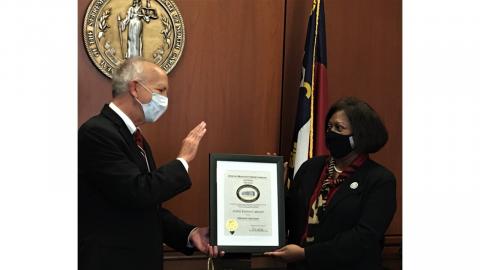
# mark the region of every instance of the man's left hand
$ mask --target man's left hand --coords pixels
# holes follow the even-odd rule
[[[211,257],[216,257],[219,255],[218,248],[217,246],[211,246],[209,243],[209,231],[208,227],[200,227],[195,229],[191,232],[190,239],[189,239],[193,246],[195,247],[200,251],[206,254]],[[223,256],[224,252],[219,253]]]

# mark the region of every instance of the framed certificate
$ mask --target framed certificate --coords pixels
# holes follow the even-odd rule
[[[218,154],[212,153],[210,157],[210,239],[211,245],[217,245],[221,251],[240,253],[254,253],[270,251],[285,245],[284,187],[283,178],[283,158],[278,156],[265,156]]]

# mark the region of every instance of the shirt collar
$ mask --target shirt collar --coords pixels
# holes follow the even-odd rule
[[[110,108],[123,120],[132,135],[136,130],[138,128],[136,127],[131,119],[119,108],[112,102],[110,102],[109,105]]]

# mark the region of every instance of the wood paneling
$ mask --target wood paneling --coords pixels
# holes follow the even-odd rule
[[[79,0],[78,3],[78,78],[78,127],[91,117],[99,113],[103,105],[111,99],[111,87],[110,80],[106,77],[98,70],[90,59],[85,49],[83,41],[83,22],[90,0]]]
[[[256,154],[278,151],[281,110],[281,100],[284,18],[284,2],[276,0],[248,1],[227,0],[175,0],[183,16],[186,32],[186,41],[182,57],[175,68],[169,75],[169,107],[167,113],[156,123],[142,127],[147,138],[152,147],[157,165],[175,158],[179,150],[182,140],[194,125],[203,120],[207,122],[207,133],[202,142],[195,160],[191,162],[189,170],[193,183],[192,188],[166,203],[165,206],[189,222],[204,226],[208,225],[208,154],[214,152]],[[110,81],[95,68],[86,54],[81,38],[79,44],[79,125],[98,112],[103,104],[110,100]],[[81,25],[89,0],[79,0],[79,30]]]
[[[166,270],[200,270],[207,269],[207,257],[203,254],[197,252],[190,256],[186,256],[180,253],[169,250],[165,251],[164,268]],[[286,264],[279,260],[273,259],[274,258],[258,255],[256,255],[251,257],[251,269],[264,270],[281,270],[286,269]],[[385,247],[383,256],[382,264],[385,270],[402,270],[402,261],[401,256],[398,251],[398,247]]]
[[[397,211],[386,235],[402,235],[402,229],[402,57],[401,0],[374,0],[356,1],[340,0],[330,1],[326,0],[325,5],[327,44],[327,64],[329,105],[343,96],[356,96],[368,102],[379,114],[383,119],[389,132],[389,141],[383,149],[371,157],[391,170],[397,178]],[[281,154],[289,156],[296,111],[296,106],[306,31],[306,26],[311,6],[311,0],[287,0],[285,43],[284,79],[282,110]]]
[[[204,226],[208,224],[208,153],[215,152],[259,154],[275,151],[288,157],[292,137],[306,28],[311,0],[175,0],[183,16],[186,30],[186,42],[182,57],[170,75],[169,110],[156,124],[144,126],[146,137],[152,146],[156,162],[160,164],[176,157],[182,140],[189,130],[202,120],[207,122],[207,134],[202,142],[196,159],[190,165],[193,187],[164,205],[188,222]],[[386,147],[372,157],[392,170],[397,178],[398,205],[397,212],[387,234],[392,237],[387,239],[394,246],[401,245],[402,223],[402,162],[401,27],[401,0],[372,0],[358,1],[336,0],[326,2],[329,104],[343,96],[358,96],[372,105],[383,118],[389,131],[390,139]],[[80,33],[78,47],[78,126],[98,112],[111,98],[110,81],[92,64],[85,51]],[[83,18],[90,0],[78,0],[78,32],[82,33]],[[204,265],[203,259],[199,259],[198,264]]]
[[[202,225],[208,225],[208,154],[214,152],[260,154],[277,149],[279,143],[281,86],[283,38],[283,2],[275,0],[249,1],[221,0],[199,1],[195,0],[183,1],[176,0],[177,4],[182,12],[187,33],[187,39],[182,59],[171,75],[171,108],[166,116],[156,125],[151,125],[146,132],[150,142],[156,146],[155,153],[156,160],[160,162],[166,161],[176,156],[181,140],[194,125],[203,120],[207,123],[207,134],[203,140],[196,159],[191,163],[190,172],[194,187],[165,204],[180,216],[188,217],[188,221]]]

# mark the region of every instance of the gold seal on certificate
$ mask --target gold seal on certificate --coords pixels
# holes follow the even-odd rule
[[[234,234],[238,227],[238,222],[234,219],[228,219],[226,223],[226,227],[228,231],[232,234]]]
[[[231,252],[260,252],[272,250],[281,246],[285,243],[284,223],[283,174],[283,157],[272,156],[233,155],[225,154],[210,154],[210,236],[211,244],[219,246],[220,250]]]

